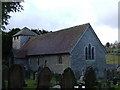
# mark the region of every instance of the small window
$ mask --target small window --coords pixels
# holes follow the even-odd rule
[[[19,39],[19,36],[17,36],[17,39]]]
[[[91,44],[89,44],[89,47],[88,54],[89,52],[88,56],[89,54],[89,59],[91,59]]]
[[[47,60],[45,60],[45,68],[47,65]]]
[[[94,59],[94,47],[92,47],[92,59]]]
[[[88,48],[86,46],[85,51],[85,58],[87,61],[88,57]]]
[[[14,40],[16,40],[16,37],[14,35]]]
[[[39,66],[39,57],[37,60]]]
[[[92,60],[96,57],[93,56],[95,56],[95,52],[93,51],[95,51],[93,45],[92,47],[90,43],[89,45],[85,47],[85,52],[84,50],[85,54],[85,60]]]
[[[62,64],[62,56],[59,56],[58,60],[58,64]]]

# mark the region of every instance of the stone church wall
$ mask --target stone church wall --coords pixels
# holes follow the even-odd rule
[[[45,66],[49,67],[52,72],[61,74],[62,72],[63,74],[64,69],[67,69],[65,68],[70,67],[70,58],[69,54],[64,54],[66,55],[63,54],[61,55],[50,55],[38,56],[30,56],[29,59],[29,63],[30,67],[33,71],[37,71],[39,67],[45,67]],[[59,64],[59,57],[61,56],[62,58],[62,64]]]
[[[84,74],[85,71],[88,66],[92,66],[94,67],[96,71],[97,77],[104,77],[104,73],[103,73],[106,66],[106,63],[105,52],[102,46],[99,41],[93,33],[92,28],[89,27],[87,30],[80,39],[77,43],[73,49],[70,54],[71,54],[71,61],[72,59],[71,63],[71,67],[73,70],[77,78]],[[94,46],[94,59],[92,60],[86,60],[85,57],[85,47],[89,45],[90,43],[93,48]]]

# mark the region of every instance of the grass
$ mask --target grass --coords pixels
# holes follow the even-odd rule
[[[106,57],[106,63],[109,64],[120,64],[120,55],[110,54],[109,53]]]
[[[115,85],[111,84],[111,87],[113,87],[117,90],[120,90],[120,83],[119,81],[118,85]]]
[[[37,86],[36,81],[31,79],[27,79],[29,80],[26,80],[27,87],[24,88],[36,88]]]
[[[27,83],[27,87],[24,87],[23,90],[29,89],[28,90],[30,89],[33,90],[36,90],[37,84],[36,86],[36,81],[31,79],[27,79],[26,82]],[[110,83],[111,88],[114,87],[115,89],[116,90],[120,90],[120,82],[118,83],[119,85],[113,85],[111,81],[111,85]],[[56,83],[54,76],[51,81],[51,86],[58,85],[58,83]],[[100,78],[97,80],[101,83],[103,83],[107,81],[103,78]],[[50,88],[50,90],[57,90],[59,89]],[[8,82],[6,81],[5,81],[6,83]]]
[[[37,88],[37,86],[36,81],[31,79],[27,79],[26,81],[27,87],[26,87],[23,89],[29,88],[33,88],[31,89]],[[52,84],[50,85],[51,87],[59,84],[56,82],[56,78],[54,77],[52,77],[52,79],[50,83]]]

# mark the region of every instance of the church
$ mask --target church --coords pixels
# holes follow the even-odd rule
[[[46,34],[37,35],[37,34],[27,28],[24,28],[13,36],[13,40],[12,51],[13,55],[11,60],[10,63],[13,62],[17,64],[21,64],[26,70],[31,70],[35,72],[36,71],[41,67],[41,68],[46,66],[50,68],[50,70],[54,73],[62,74],[64,70],[68,67],[69,67],[73,70],[76,77],[79,77],[84,74],[87,67],[91,66],[94,68],[97,75],[97,77],[104,77],[104,71],[106,67],[106,51],[104,47],[97,36],[92,27],[89,23],[85,23],[87,24],[84,24],[72,27],[67,28],[53,32],[50,32]]]

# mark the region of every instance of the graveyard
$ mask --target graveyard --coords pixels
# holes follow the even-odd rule
[[[19,88],[24,90],[29,89],[38,90],[42,88],[51,90],[55,90],[67,88],[72,88],[70,89],[76,90],[78,88],[91,88],[98,89],[102,90],[104,88],[109,89],[109,88],[113,90],[119,90],[120,88],[120,72],[114,73],[116,72],[106,71],[106,78],[96,78],[96,75],[94,69],[91,67],[88,68],[85,73],[84,78],[82,77],[78,78],[80,79],[75,78],[74,74],[71,68],[66,68],[61,76],[61,74],[55,74],[47,67],[45,67],[41,70],[37,72],[37,76],[36,74],[35,76],[33,72],[28,73],[31,75],[29,75],[26,77],[25,77],[21,68],[20,65],[16,64],[10,68],[8,76],[8,81],[7,79],[3,81],[3,89],[6,88],[13,88],[17,90]],[[116,76],[117,78],[117,79],[115,78]],[[118,78],[119,76],[119,80]],[[82,87],[83,86],[85,87]]]
[[[2,63],[1,68],[2,66],[2,90],[24,90],[28,89],[37,90],[45,90],[43,89],[52,90],[61,90],[66,89],[64,90],[70,89],[75,90],[79,89],[82,90],[86,89],[97,90],[120,90],[120,42],[116,41],[113,44],[113,41],[117,39],[113,35],[112,30],[116,30],[119,26],[114,25],[116,20],[115,16],[117,8],[113,5],[119,6],[117,2],[113,4],[112,0],[109,1],[109,5],[105,0],[98,2],[94,2],[94,0],[90,1],[86,0],[82,2],[84,0],[68,1],[58,1],[52,0],[54,1],[40,0],[20,0],[16,2],[18,0],[14,0],[7,2],[10,0],[2,0],[0,3],[2,13],[1,14],[1,27],[2,33],[0,32],[2,36],[2,59]],[[102,44],[106,42],[106,46]],[[17,14],[11,14],[15,12]]]

